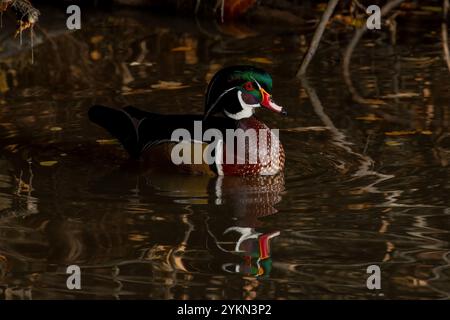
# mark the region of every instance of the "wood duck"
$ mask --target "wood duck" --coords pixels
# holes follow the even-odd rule
[[[287,115],[285,109],[274,102],[271,95],[272,87],[272,78],[268,73],[261,69],[251,66],[230,66],[222,69],[216,73],[209,83],[206,94],[204,115],[166,115],[142,111],[131,106],[125,107],[120,110],[98,105],[92,106],[89,111],[89,116],[92,121],[106,129],[113,136],[117,138],[132,158],[145,160],[143,162],[159,170],[164,167],[171,172],[180,172],[194,174],[247,176],[252,175],[274,175],[284,170],[285,157],[284,150],[277,136],[262,122],[256,118],[254,114],[256,109],[262,107],[282,115]],[[212,162],[203,161],[199,163],[194,161],[174,164],[173,157],[174,147],[180,142],[173,139],[173,132],[178,129],[184,129],[194,138],[188,141],[192,145],[199,143],[195,136],[195,131],[200,123],[203,135],[209,129],[216,129],[222,134],[223,140],[214,142],[215,147],[211,154],[213,158]],[[239,144],[227,135],[229,129],[233,130],[240,129],[241,134],[246,134],[253,129],[255,139],[241,140],[240,145],[245,144],[245,155],[238,153]],[[204,152],[212,145],[214,141],[201,141],[201,146],[200,150]]]

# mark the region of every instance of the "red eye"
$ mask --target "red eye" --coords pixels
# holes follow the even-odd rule
[[[247,91],[253,91],[254,89],[252,82],[248,82],[244,84],[244,89]]]

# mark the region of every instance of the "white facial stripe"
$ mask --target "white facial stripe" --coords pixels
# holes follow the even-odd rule
[[[248,104],[243,100],[242,96],[242,92],[240,91],[238,91],[238,99],[242,108],[246,107],[247,108],[253,108],[260,107],[260,105],[259,103],[253,104]]]
[[[218,97],[214,103],[209,109],[204,117],[205,118],[207,118],[212,110],[214,109],[218,102],[222,99],[224,95],[233,90],[237,88],[238,87],[233,87],[226,90]]]
[[[252,116],[254,112],[254,108],[259,107],[260,107],[260,104],[248,104],[243,101],[242,96],[242,92],[238,90],[238,99],[242,108],[243,109],[239,112],[234,114],[227,112],[229,111],[224,110],[224,113],[229,117],[235,120],[238,120],[251,117]]]
[[[261,90],[262,87],[261,86],[257,80],[252,77],[252,78],[255,82],[257,85],[259,90]]]
[[[251,117],[253,114],[253,109],[249,109],[245,108],[243,110],[235,114],[229,113],[228,111],[224,110],[224,113],[229,117],[235,120],[240,120],[242,119]]]

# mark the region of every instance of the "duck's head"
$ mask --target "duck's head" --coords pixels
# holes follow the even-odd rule
[[[268,73],[261,69],[251,66],[231,66],[220,70],[214,76],[209,83],[206,96],[204,117],[205,119],[213,113],[222,112],[228,117],[237,120],[248,118],[254,114],[256,108],[263,107],[274,112],[286,115],[287,113],[285,109],[274,102],[272,98],[272,78]]]

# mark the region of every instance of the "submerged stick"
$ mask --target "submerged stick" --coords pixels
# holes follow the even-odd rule
[[[363,104],[380,104],[380,101],[373,99],[362,98],[358,93],[352,82],[351,77],[350,69],[351,57],[355,48],[362,37],[367,30],[367,26],[364,24],[363,26],[356,30],[354,35],[344,52],[343,59],[343,74],[344,80],[352,96],[352,99],[357,102]],[[384,16],[396,7],[401,4],[404,0],[392,0],[382,7],[380,12],[381,16]]]
[[[357,171],[352,174],[353,178],[360,178],[372,176],[376,179],[370,182],[366,185],[362,186],[360,190],[368,193],[379,194],[385,199],[384,205],[391,206],[395,204],[397,200],[397,190],[390,191],[383,189],[382,191],[377,185],[394,177],[394,176],[381,173],[373,169],[375,162],[370,156],[366,154],[367,146],[364,149],[364,153],[362,154],[352,148],[353,144],[344,133],[335,126],[331,118],[327,115],[323,106],[313,87],[309,85],[308,81],[304,76],[301,80],[302,86],[305,90],[310,100],[312,106],[316,114],[333,136],[331,141],[334,145],[348,153],[350,155],[357,158],[359,163]]]
[[[327,24],[339,0],[330,0],[325,11],[322,16],[321,20],[314,34],[313,38],[311,42],[308,50],[297,73],[297,77],[300,77],[306,74],[306,71],[318,47],[323,34]]]

